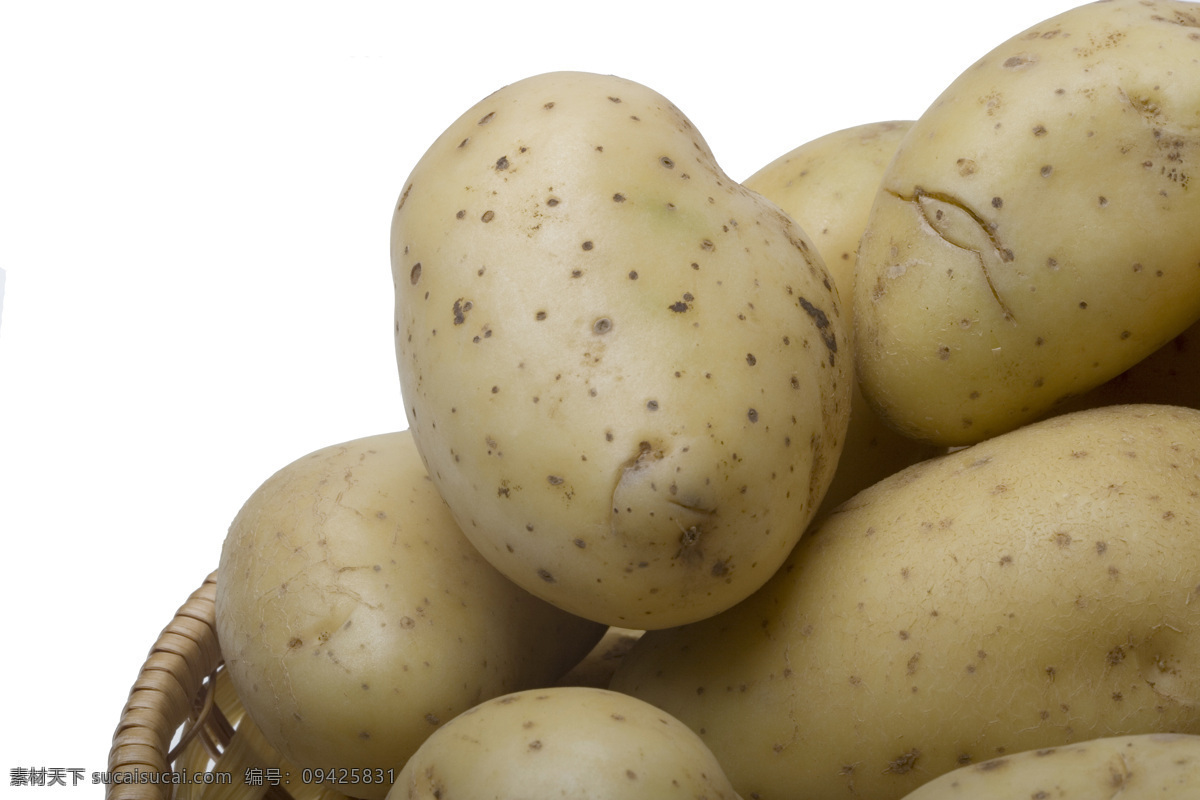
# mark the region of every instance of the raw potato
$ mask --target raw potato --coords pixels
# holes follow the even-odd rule
[[[811,236],[833,279],[846,311],[851,311],[857,249],[884,172],[912,121],[899,120],[870,123],[836,131],[805,143],[754,173],[742,183],[777,204]],[[831,509],[864,488],[905,467],[941,452],[938,448],[897,433],[881,419],[867,403],[856,383],[852,392],[850,422],[838,467],[821,508]],[[852,317],[846,313],[847,333],[852,333]]]
[[[1056,409],[1057,414],[1105,405],[1137,403],[1154,403],[1183,406],[1200,409],[1200,321],[1158,350],[1123,373],[1085,394],[1072,399]]]
[[[838,298],[819,255],[799,227],[776,207],[723,174],[704,140],[678,108],[645,86],[615,77],[566,72],[531,77],[495,92],[453,123],[422,158],[403,188],[393,219],[391,252],[396,296],[396,351],[408,419],[430,473],[467,536],[500,571],[531,592],[571,612],[619,627],[648,630],[694,621],[729,607],[761,586],[784,560],[828,490],[848,422],[851,377]]]
[[[1162,733],[1100,739],[1059,747],[1028,751],[961,768],[933,780],[906,796],[904,800],[1171,800],[1196,800],[1200,795],[1200,736]]]
[[[643,635],[644,631],[615,627],[611,627],[592,650],[575,666],[555,682],[554,686],[586,686],[598,688],[607,688],[619,662],[638,639]]]
[[[1200,411],[1164,406],[1118,406],[1057,417],[911,467],[865,490],[830,514],[803,539],[785,566],[762,590],[732,610],[694,625],[647,633],[623,659],[610,685],[661,707],[701,734],[742,796],[770,800],[831,800],[849,797],[894,800],[940,774],[1002,755],[1109,736],[1162,731],[1200,733]]]
[[[301,769],[358,770],[372,782],[335,787],[357,797],[382,798],[389,787],[385,782],[439,725],[486,698],[553,681],[585,655],[604,633],[604,627],[569,615],[516,588],[480,557],[462,535],[426,474],[409,431],[369,437],[319,450],[290,464],[268,479],[247,501],[230,527],[219,562],[216,602],[217,633],[226,668],[248,713],[274,748]]]
[[[400,774],[387,800],[497,800],[504,797],[526,800],[646,800],[696,800],[740,800],[711,753],[691,730],[659,709],[625,695],[587,686],[525,691],[490,700],[450,721],[427,740]]]
[[[945,445],[967,445],[1039,418],[1069,396],[1081,394],[1126,370],[1200,319],[1200,194],[1193,182],[1200,140],[1200,6],[1169,0],[1114,0],[1079,6],[1008,40],[964,72],[915,123],[886,173],[860,248],[854,296],[858,376],[865,395],[889,423],[905,434]]]

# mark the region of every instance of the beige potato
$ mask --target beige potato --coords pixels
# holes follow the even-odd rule
[[[643,635],[644,631],[615,627],[611,627],[586,656],[552,685],[559,686],[585,686],[597,688],[607,688],[615,671],[621,660],[639,638]]]
[[[1057,747],[1027,751],[960,768],[933,780],[906,796],[905,800],[1194,800],[1200,796],[1200,736],[1158,733],[1100,739]]]
[[[502,573],[532,593],[573,613],[619,627],[649,629],[691,622],[727,608],[760,587],[783,561],[828,490],[848,422],[851,374],[839,301],[825,266],[804,233],[778,208],[724,175],[702,137],[679,109],[648,87],[618,77],[566,72],[535,76],[504,87],[466,112],[427,150],[406,182],[393,216],[391,248],[395,288],[397,364],[409,421],[429,472],[468,538]]]
[[[696,734],[671,716],[635,698],[602,689],[587,687],[560,687],[515,693],[487,701],[450,721],[429,738],[400,773],[388,800],[497,800],[504,797],[528,800],[646,800],[696,800],[740,800],[718,763]]]
[[[777,204],[812,237],[847,308],[851,311],[857,249],[884,172],[912,123],[906,119],[869,123],[832,132],[797,147],[754,173],[742,183]],[[873,411],[855,382],[852,394],[850,420],[839,464],[821,508],[831,509],[862,489],[907,466],[939,453],[942,449],[897,433]],[[852,314],[846,313],[848,334],[853,335]]]
[[[1111,736],[1159,732],[1200,733],[1200,410],[1145,405],[1108,407],[1056,417],[908,468],[846,501],[803,539],[781,571],[753,597],[717,617],[673,630],[648,632],[625,656],[609,686],[658,705],[701,734],[742,796],[770,800],[832,800],[854,796],[894,800],[944,772],[1007,754]]]
[[[337,790],[357,797],[381,799],[407,758],[443,723],[484,699],[553,681],[584,656],[605,632],[603,626],[569,615],[521,590],[495,571],[467,542],[427,476],[408,430],[368,437],[318,450],[282,468],[253,493],[232,523],[220,556],[216,600],[216,628],[227,671],[247,712],[274,748],[318,783],[322,775],[348,776],[353,783],[336,785]]]
[[[1194,2],[1114,0],[1083,5],[1033,26],[992,50],[960,75],[916,121],[883,178],[859,252],[854,296],[857,370],[864,394],[889,424],[908,435],[945,445],[967,445],[1041,417],[1065,398],[1088,391],[1123,372],[1200,319],[1200,195],[1194,183],[1200,137],[1200,10]]]
[[[1055,409],[1055,413],[1063,413],[1106,405],[1137,403],[1152,403],[1174,405],[1200,409],[1200,323],[1199,321],[1159,349],[1121,374],[1089,392],[1066,401]]]

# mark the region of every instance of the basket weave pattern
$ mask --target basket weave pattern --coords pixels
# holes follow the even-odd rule
[[[107,768],[113,780],[106,786],[106,800],[345,800],[345,796],[321,785],[307,785],[286,778],[302,775],[276,752],[247,717],[224,670],[215,628],[215,602],[217,574],[214,570],[180,608],[154,644],[132,688],[113,738]]]

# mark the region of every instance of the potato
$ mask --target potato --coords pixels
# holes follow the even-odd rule
[[[803,231],[775,206],[724,175],[700,134],[678,108],[649,88],[617,77],[567,72],[533,76],[496,91],[454,122],[419,161],[405,185],[393,216],[391,249],[396,298],[396,353],[407,416],[428,470],[468,538],[502,573],[531,592],[573,613],[619,627],[648,630],[693,621],[729,607],[761,586],[785,558],[828,490],[848,421],[851,378],[839,301],[823,263]]]
[[[669,631],[650,631],[625,655],[609,686],[658,705],[701,734],[742,796],[770,800],[864,797],[891,800],[952,769],[1010,753],[1102,737],[1164,731],[1200,735],[1200,411],[1172,406],[1113,406],[1056,417],[907,468],[846,501],[805,536],[781,571],[757,594],[717,617]]]
[[[643,635],[644,631],[615,627],[611,627],[587,655],[552,685],[557,686],[587,686],[597,688],[607,688],[619,662],[638,639]]]
[[[319,450],[284,467],[252,494],[231,525],[220,556],[215,609],[218,639],[232,683],[248,712],[272,746],[301,769],[358,775],[364,782],[335,787],[356,797],[381,798],[409,755],[441,724],[484,699],[553,681],[581,658],[603,636],[604,627],[564,613],[511,584],[475,552],[456,525],[425,472],[409,431],[372,436]]]
[[[1105,405],[1137,403],[1155,403],[1200,408],[1200,322],[1197,322],[1164,346],[1116,377],[1080,396],[1072,398],[1056,408],[1056,413],[1062,413]]]
[[[1172,0],[1116,0],[1083,5],[1040,23],[1000,45],[960,75],[917,120],[884,175],[859,252],[854,296],[857,368],[864,394],[889,424],[908,435],[945,445],[968,445],[1041,417],[1064,398],[1088,391],[1131,367],[1200,319],[1200,194],[1190,182],[1200,144],[1200,6]]]
[[[912,121],[900,120],[870,123],[839,130],[803,144],[754,173],[742,183],[777,204],[811,236],[833,278],[845,308],[851,310],[857,248],[883,174]],[[850,419],[839,464],[821,508],[831,509],[862,489],[911,464],[940,453],[941,449],[895,432],[870,408],[856,382],[852,391]],[[852,315],[846,314],[848,333],[852,334]]]
[[[933,780],[906,796],[904,800],[1090,800],[1097,798],[1108,800],[1194,800],[1200,796],[1200,736],[1158,733],[1100,739],[1058,747],[1027,751],[960,768]]]
[[[400,774],[388,800],[493,800],[497,798],[599,800],[693,798],[740,800],[711,753],[693,731],[655,707],[622,694],[592,687],[570,687],[523,691],[490,700],[453,719],[428,738]]]

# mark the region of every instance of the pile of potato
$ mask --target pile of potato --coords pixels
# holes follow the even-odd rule
[[[284,467],[254,494],[231,525],[219,566],[216,625],[227,670],[253,723],[292,766],[289,779],[361,798],[735,798],[760,800],[1200,797],[1200,183],[1200,5],[1176,0],[1107,0],[1045,20],[981,57],[918,118],[863,125],[807,142],[740,183],[725,175],[700,133],[668,99],[626,78],[580,73],[544,73],[502,88],[467,111],[434,142],[402,187],[391,229],[397,363],[409,429],[327,447]]]

